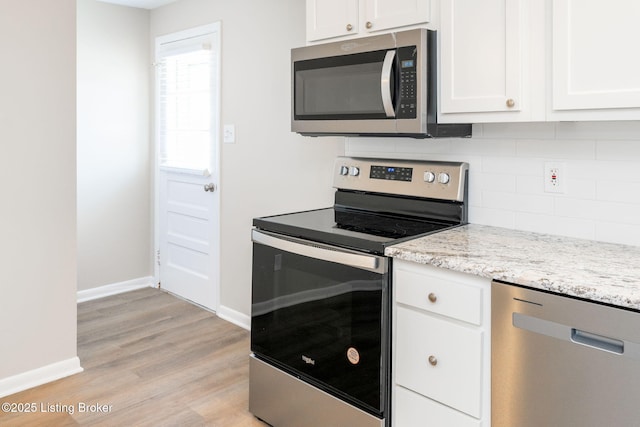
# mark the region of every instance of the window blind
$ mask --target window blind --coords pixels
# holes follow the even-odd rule
[[[206,36],[200,36],[168,43],[160,45],[158,54],[159,104],[159,115],[160,165],[184,169],[206,170],[210,168],[210,156],[213,116],[213,63],[214,57],[210,42]]]

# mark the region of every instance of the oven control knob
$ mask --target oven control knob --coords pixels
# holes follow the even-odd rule
[[[350,167],[349,170],[349,175],[354,176],[358,176],[360,173],[360,169],[357,167]]]
[[[424,181],[428,183],[433,183],[435,180],[435,175],[433,172],[429,171],[425,172],[424,173]]]
[[[445,173],[440,173],[438,176],[438,182],[442,184],[446,184],[449,183],[450,179],[450,178],[449,174]]]
[[[347,175],[349,172],[349,168],[346,166],[341,166],[340,171],[340,175]]]

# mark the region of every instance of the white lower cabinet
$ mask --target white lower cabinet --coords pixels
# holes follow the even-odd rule
[[[396,386],[394,390],[395,395],[394,418],[394,426],[403,427],[478,427],[483,425],[480,420],[469,416],[459,412],[400,386]]]
[[[398,427],[427,426],[490,426],[490,281],[479,277],[410,262],[394,260],[393,349],[393,426]]]

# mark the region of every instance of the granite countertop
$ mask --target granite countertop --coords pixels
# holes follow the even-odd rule
[[[471,224],[401,243],[387,248],[385,254],[390,257],[439,267],[530,287],[578,297],[623,307],[640,310],[640,247],[622,245],[486,226]]]

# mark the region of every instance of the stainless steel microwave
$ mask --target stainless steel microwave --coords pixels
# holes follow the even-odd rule
[[[363,136],[408,136],[418,138],[471,136],[471,124],[437,124],[437,51],[436,31],[417,29],[362,38],[296,48],[291,50],[292,72],[292,131],[305,135],[315,136],[330,135]]]

